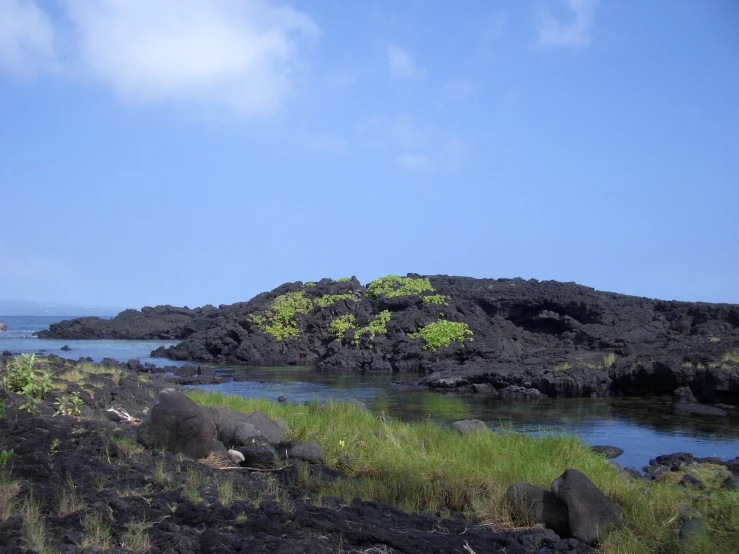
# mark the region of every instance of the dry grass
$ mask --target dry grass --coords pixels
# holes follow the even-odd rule
[[[133,521],[126,524],[126,530],[121,537],[121,546],[126,549],[141,554],[145,554],[151,551],[151,541],[148,533],[149,525],[144,521]]]

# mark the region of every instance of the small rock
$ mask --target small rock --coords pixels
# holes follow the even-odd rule
[[[679,483],[682,486],[686,488],[701,489],[705,489],[704,483],[698,478],[694,476],[689,474],[685,474],[682,478]]]
[[[730,490],[739,490],[739,476],[733,475],[724,480],[722,484],[723,487]]]
[[[61,347],[61,350],[66,352],[71,351],[71,348],[67,345],[65,345]]]
[[[275,464],[280,459],[276,450],[264,437],[258,436],[249,440],[247,444],[241,446],[237,449],[244,457],[242,464],[247,467],[269,468]]]
[[[614,526],[620,526],[623,521],[622,511],[582,473],[574,469],[568,469],[552,483],[552,492],[567,505],[569,517],[569,525],[572,536],[581,541],[591,545],[597,543],[600,535],[604,531]]]
[[[674,405],[675,411],[682,414],[721,417],[727,416],[727,412],[717,407],[693,403],[679,403]]]
[[[127,365],[128,369],[132,370],[133,371],[141,371],[144,369],[139,359],[129,359],[126,365]]]
[[[634,479],[639,479],[642,477],[641,473],[637,470],[633,468],[629,467],[630,468],[626,468],[622,471],[624,475]]]
[[[465,419],[467,420],[458,421],[453,423],[451,426],[461,434],[464,435],[480,431],[491,432],[490,428],[488,427],[486,423],[480,420],[476,419]]]
[[[612,459],[617,457],[623,454],[624,450],[618,447],[613,446],[601,445],[596,445],[589,448],[594,452],[602,454],[608,459]]]
[[[693,519],[700,519],[700,513],[695,507],[691,506],[683,506],[679,508],[678,513],[682,521]]]
[[[265,438],[275,447],[286,440],[286,438],[280,427],[275,422],[262,412],[254,412],[247,418],[246,422],[251,424],[258,429]]]
[[[680,528],[679,533],[679,538],[682,540],[688,540],[698,535],[705,533],[707,530],[704,524],[699,520],[692,519],[684,522]]]
[[[236,446],[240,446],[249,444],[251,440],[257,437],[262,437],[262,433],[253,425],[249,423],[241,422],[236,425],[231,443]]]
[[[284,396],[279,396],[277,399],[277,400],[279,403],[283,403],[287,402],[287,398]]]
[[[680,387],[674,391],[673,396],[673,400],[675,403],[692,404],[698,403],[696,398],[689,387]]]
[[[308,442],[296,446],[290,449],[288,453],[289,458],[302,460],[310,463],[321,464],[325,463],[326,457],[324,450],[321,446],[314,442]]]
[[[562,537],[570,537],[568,509],[566,505],[550,491],[525,483],[516,483],[508,488],[505,494],[506,498],[510,504],[514,514],[526,514],[529,523],[541,523]]]

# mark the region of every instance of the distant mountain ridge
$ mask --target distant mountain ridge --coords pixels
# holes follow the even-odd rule
[[[115,316],[126,308],[120,307],[66,304],[60,303],[32,302],[28,301],[6,300],[0,299],[0,317],[7,316],[62,316],[74,314],[76,316]]]

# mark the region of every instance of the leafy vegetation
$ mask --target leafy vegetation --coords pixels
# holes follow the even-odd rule
[[[448,306],[448,297],[444,295],[428,295],[423,297],[423,301],[424,305],[437,305]]]
[[[351,282],[351,278],[349,277],[343,277],[336,280],[337,283]]]
[[[572,368],[572,364],[569,362],[563,362],[556,364],[554,367],[554,371],[564,371],[568,370]]]
[[[306,282],[304,286],[309,288],[313,288],[316,287],[316,283],[314,282]]]
[[[2,381],[5,387],[9,390],[23,395],[24,401],[18,408],[35,414],[38,410],[38,401],[43,399],[52,387],[51,373],[36,367],[36,359],[35,355],[24,354],[15,358],[6,365]]]
[[[431,323],[419,329],[418,332],[409,334],[409,338],[414,339],[424,339],[424,350],[437,350],[442,347],[449,347],[454,341],[461,341],[461,346],[464,347],[464,342],[467,337],[472,337],[474,334],[466,323],[460,322],[455,322],[439,319],[437,322]]]
[[[355,318],[353,314],[346,314],[337,318],[333,319],[329,325],[329,332],[336,341],[343,341],[346,331],[356,328]]]
[[[310,299],[306,297],[304,291],[300,291],[277,296],[269,307],[264,315],[251,315],[249,319],[255,324],[264,332],[273,336],[276,340],[281,341],[298,335],[299,331],[295,317],[298,314],[308,314],[313,308],[313,303]]]
[[[370,343],[374,341],[375,336],[387,334],[387,324],[391,318],[391,314],[389,310],[383,310],[366,326],[356,330],[352,343],[355,347],[359,347],[361,343],[362,335],[369,334]]]
[[[367,289],[367,297],[376,301],[381,297],[390,298],[420,295],[425,292],[435,292],[428,278],[400,277],[396,275],[390,275],[378,279],[372,282]]]
[[[464,436],[432,422],[407,423],[366,413],[347,403],[280,404],[261,399],[249,399],[199,391],[188,391],[187,395],[202,405],[219,405],[247,413],[257,411],[285,419],[293,433],[291,438],[317,442],[325,448],[328,465],[337,467],[342,456],[350,453],[352,460],[341,469],[360,479],[329,482],[312,478],[307,471],[299,475],[299,486],[317,494],[350,500],[356,497],[389,503],[407,511],[435,513],[443,506],[464,513],[471,521],[508,529],[516,526],[505,499],[506,488],[515,482],[526,482],[548,490],[553,480],[571,467],[582,471],[624,511],[624,527],[606,532],[599,550],[602,554],[661,554],[672,552],[714,554],[739,552],[739,492],[716,488],[709,501],[705,495],[697,495],[692,501],[702,515],[709,530],[705,547],[699,543],[680,543],[673,532],[680,525],[679,508],[692,502],[683,488],[673,483],[695,468],[685,468],[670,475],[673,480],[653,482],[627,479],[601,456],[592,452],[577,437],[545,435],[537,437],[511,432],[504,427],[493,433],[481,432]]]
[[[74,393],[60,397],[54,404],[56,408],[56,412],[55,415],[80,416],[82,406],[84,405],[82,400],[79,396],[79,392],[74,392]]]
[[[355,299],[354,295],[350,293],[345,294],[337,295],[325,295],[314,300],[315,307],[320,309],[329,307],[339,301],[346,300],[354,301]]]

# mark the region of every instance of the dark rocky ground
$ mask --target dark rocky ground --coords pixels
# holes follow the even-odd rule
[[[149,536],[148,553],[223,553],[236,552],[325,553],[499,553],[584,553],[592,550],[573,539],[561,540],[554,532],[538,528],[517,532],[500,532],[459,519],[446,519],[405,513],[387,505],[357,500],[348,504],[329,498],[318,499],[291,484],[290,471],[267,473],[220,470],[161,449],[146,448],[136,442],[136,425],[108,420],[102,412],[111,406],[123,407],[132,415],[142,419],[155,394],[172,385],[171,379],[110,363],[80,377],[74,363],[49,359],[55,387],[40,404],[37,416],[18,409],[23,397],[1,388],[7,412],[0,422],[0,451],[14,451],[3,471],[4,477],[0,492],[0,553],[34,553],[29,533],[45,521],[46,552],[77,553],[146,551],[136,541]],[[56,400],[77,392],[83,401],[79,416],[54,415]],[[39,506],[41,516],[34,521],[22,507],[29,497]],[[95,529],[110,528],[107,544],[103,542],[105,533],[95,536]],[[8,470],[17,487],[7,487]],[[233,495],[228,499],[224,491],[228,482]]]
[[[572,283],[515,279],[477,279],[461,277],[430,276],[434,292],[390,298],[368,298],[367,289],[355,279],[339,282],[325,279],[310,287],[299,282],[286,284],[243,303],[191,310],[164,306],[127,311],[110,321],[88,318],[58,323],[39,336],[53,338],[181,338],[181,344],[154,354],[174,359],[214,363],[225,362],[252,365],[314,365],[323,370],[398,371],[424,374],[419,382],[435,389],[463,388],[488,394],[526,397],[538,391],[551,397],[583,397],[615,394],[635,396],[669,394],[681,387],[688,387],[700,402],[739,404],[739,305],[663,301],[599,291]],[[250,317],[265,314],[277,296],[302,291],[310,300],[336,294],[352,297],[295,317],[300,335],[280,341],[262,331]],[[440,319],[466,323],[474,334],[473,340],[432,351],[423,349],[423,341],[408,337],[422,326]],[[353,345],[351,329],[341,343],[331,338],[328,325],[342,315],[353,314],[359,327],[367,324],[383,310],[392,312],[386,334],[369,341],[366,335],[358,347]],[[423,297],[432,294],[445,295],[447,305],[424,303]]]

